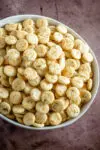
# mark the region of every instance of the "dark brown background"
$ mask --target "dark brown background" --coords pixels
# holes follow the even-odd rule
[[[72,125],[68,127],[63,128],[50,131],[31,131],[19,128],[16,127],[0,119],[0,150],[57,150],[100,150],[100,100],[99,98],[100,94],[98,91],[98,94],[92,106],[86,114],[78,121]],[[51,17],[57,19],[62,22],[71,27],[81,35],[88,43],[91,46],[95,53],[100,65],[100,8],[100,0],[0,0],[0,18],[2,18],[13,15],[24,14],[39,14]]]

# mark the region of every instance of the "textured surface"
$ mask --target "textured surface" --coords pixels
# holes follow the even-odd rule
[[[49,131],[29,131],[24,129],[18,128],[0,119],[0,150],[57,150],[100,150],[100,100],[99,98],[100,94],[99,92],[95,100],[95,101],[87,113],[78,121],[72,125],[71,126],[60,129]],[[91,46],[95,53],[100,65],[100,8],[100,0],[30,0],[32,1],[26,0],[0,0],[0,18],[3,18],[7,16],[21,14],[39,14],[51,17],[57,19],[71,27],[83,37],[88,43]]]

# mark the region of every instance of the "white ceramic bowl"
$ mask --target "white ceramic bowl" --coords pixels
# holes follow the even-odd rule
[[[85,104],[81,110],[81,112],[78,117],[75,118],[61,124],[56,126],[49,126],[41,128],[32,127],[23,125],[19,123],[18,123],[15,121],[11,120],[4,116],[0,114],[0,118],[1,118],[7,121],[12,124],[26,129],[37,130],[41,130],[54,129],[63,127],[68,126],[72,124],[84,115],[89,108],[93,102],[97,93],[99,85],[99,70],[98,63],[96,57],[94,53],[91,49],[90,47],[90,52],[91,52],[94,58],[93,64],[94,78],[94,83],[92,91],[92,97],[90,101],[86,104]],[[38,18],[42,18],[43,16],[36,15],[32,15],[28,14],[29,15],[20,15],[8,17],[4,19],[0,20],[0,27],[4,26],[5,24],[18,22],[28,18],[30,18],[34,19],[34,20]],[[66,26],[69,32],[77,38],[78,38],[85,42],[86,43],[83,38],[70,28],[67,26]],[[46,17],[50,23],[54,24],[55,25],[60,24],[58,23],[62,23],[58,21],[57,20]]]

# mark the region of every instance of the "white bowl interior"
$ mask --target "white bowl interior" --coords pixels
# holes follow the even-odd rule
[[[1,118],[17,126],[22,127],[28,129],[36,130],[40,130],[53,129],[62,127],[71,125],[73,123],[76,121],[85,114],[85,113],[89,108],[93,102],[97,93],[99,85],[99,69],[97,60],[94,53],[91,49],[90,47],[90,52],[91,52],[94,58],[94,60],[92,64],[93,65],[94,77],[94,83],[92,91],[92,97],[90,101],[86,104],[85,104],[81,110],[81,112],[78,117],[74,118],[75,119],[68,120],[68,121],[56,126],[49,126],[41,128],[32,127],[30,126],[26,126],[16,122],[17,121],[10,120],[10,119],[6,117],[1,114],[0,115]],[[18,22],[28,18],[32,18],[34,20],[38,19],[36,18],[41,18],[45,16],[34,15],[30,15],[30,14],[28,15],[21,15],[13,16],[0,20],[0,27],[4,26],[5,24]],[[78,38],[85,42],[86,43],[84,39],[73,30],[67,26],[65,25],[67,27],[68,31],[69,32],[77,38]],[[62,22],[57,21],[57,20],[46,17],[48,19],[49,23],[56,25]]]

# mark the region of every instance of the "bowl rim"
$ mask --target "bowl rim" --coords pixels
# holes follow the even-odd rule
[[[24,125],[12,120],[1,114],[0,113],[0,118],[1,118],[10,123],[16,126],[27,129],[34,130],[48,130],[55,129],[71,125],[72,124],[79,120],[83,115],[87,112],[91,105],[94,101],[99,88],[99,67],[98,62],[94,53],[90,46],[89,45],[90,51],[92,54],[94,58],[95,68],[94,68],[96,72],[94,72],[96,77],[95,76],[96,81],[95,79],[96,84],[95,82],[94,92],[91,99],[85,106],[84,110],[81,111],[81,112],[76,118],[72,119],[60,124],[61,125],[53,126],[48,126],[40,128],[39,128],[32,126],[28,126]],[[80,39],[87,44],[87,42],[74,30],[65,24],[64,24],[61,22],[55,19],[48,17],[39,15],[31,14],[25,14],[21,15],[17,15],[4,18],[0,20],[0,27],[1,27],[6,24],[8,23],[21,21],[28,18],[36,19],[39,18],[45,18],[51,22],[53,23],[51,24],[62,24],[67,27],[68,31],[70,31],[70,33],[71,33],[76,37]]]

